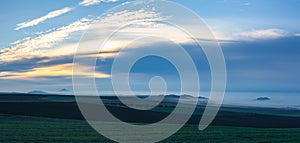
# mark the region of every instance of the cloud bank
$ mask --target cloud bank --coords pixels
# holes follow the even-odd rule
[[[4,70],[0,71],[0,79],[6,79],[15,80],[19,79],[24,80],[31,80],[37,78],[64,77],[64,78],[72,76],[72,62],[68,58],[74,54],[75,54],[81,34],[85,31],[88,30],[91,25],[96,22],[101,23],[106,27],[102,28],[102,32],[95,32],[95,37],[81,42],[80,44],[91,43],[93,39],[103,38],[103,32],[111,32],[111,28],[115,28],[119,24],[116,19],[120,20],[121,19],[130,21],[135,20],[144,19],[144,18],[156,20],[160,19],[159,15],[154,13],[150,13],[143,10],[131,12],[125,11],[117,13],[98,19],[91,19],[83,18],[63,27],[55,29],[47,33],[41,33],[38,37],[25,39],[16,41],[13,46],[2,50],[0,50],[0,63],[7,65],[12,65],[8,63],[18,63],[18,61],[31,61],[37,64],[28,67],[22,70],[14,69],[8,67]],[[92,77],[87,73],[91,73],[89,68],[85,67],[82,67],[83,71],[78,74],[87,77]],[[97,54],[99,49],[92,47],[86,47],[86,52]],[[95,74],[96,78],[108,78],[110,75],[100,72]],[[112,45],[107,46],[106,56],[114,54]],[[58,58],[65,58],[59,62],[51,63],[51,59],[56,59]],[[122,39],[121,41],[114,41],[111,44],[119,45],[122,40],[126,41],[126,39]],[[128,36],[133,34],[124,30],[125,38],[127,34]],[[83,54],[83,56],[90,56],[87,54]],[[50,63],[46,65],[42,63]],[[94,30],[99,31],[99,29]]]

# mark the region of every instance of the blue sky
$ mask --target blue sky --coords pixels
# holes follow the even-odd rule
[[[261,92],[300,93],[300,70],[299,66],[300,28],[299,10],[300,0],[275,0],[271,1],[253,0],[190,0],[186,1],[178,0],[173,0],[197,13],[207,24],[220,42],[226,62],[228,75],[227,92]],[[0,91],[13,91],[26,92],[32,90],[42,90],[50,92],[55,92],[63,88],[72,89],[72,64],[74,52],[82,36],[93,22],[101,20],[100,16],[110,9],[128,1],[124,0],[70,0],[66,1],[50,0],[43,1],[31,0],[24,1],[6,0],[0,2],[0,18],[1,22],[0,47]],[[178,77],[171,64],[150,56],[148,60],[156,64],[147,66],[147,60],[140,61],[132,68],[133,89],[142,91],[146,88],[151,75],[159,74],[164,77],[170,84],[168,89],[178,91]],[[108,91],[112,90],[109,83],[110,71],[113,58],[108,53],[105,61],[99,62],[96,68],[98,72],[97,77],[97,82],[101,90]],[[200,75],[202,88],[205,92],[210,89],[209,66],[201,51],[197,51],[194,57],[200,55],[198,68]],[[137,11],[130,14],[158,19],[164,19],[159,15],[142,11]],[[124,12],[103,19],[114,24],[114,19],[122,20]],[[194,44],[183,43],[184,48],[189,50],[192,55]],[[83,76],[91,77],[83,73],[89,71],[86,66],[82,72]],[[193,26],[191,21],[186,21],[187,25]],[[177,41],[186,40],[179,36]],[[115,52],[113,49],[105,52]],[[115,42],[109,45],[115,46]],[[163,68],[165,70],[154,70]]]
[[[115,2],[104,2],[88,6],[79,6],[80,1],[76,1],[72,0],[63,2],[59,1],[47,0],[42,3],[35,0],[29,0],[20,4],[19,3],[21,2],[12,0],[13,1],[1,1],[1,15],[0,17],[1,21],[6,21],[1,23],[2,28],[0,37],[1,49],[8,47],[14,42],[23,38],[34,36],[38,36],[34,33],[47,31],[47,30],[64,26],[81,18],[91,16],[97,17],[107,10],[125,1],[123,0]],[[271,28],[281,28],[295,34],[300,33],[299,28],[296,23],[300,22],[298,15],[300,11],[298,7],[300,1],[294,0],[289,0],[288,2],[281,0],[275,0],[271,3],[267,1],[254,0],[250,1],[244,0],[237,1],[225,0],[215,0],[187,1],[173,0],[185,6],[194,11],[206,20],[212,26],[228,28],[234,28],[230,26],[236,26],[241,29],[244,30]],[[46,20],[40,24],[33,27],[30,27],[18,30],[14,30],[17,24],[38,18],[52,11],[64,8],[66,7],[74,8],[71,11],[51,19]],[[215,23],[215,21],[220,21],[224,23]]]

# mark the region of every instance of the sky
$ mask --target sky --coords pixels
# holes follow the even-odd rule
[[[97,38],[102,38],[122,23],[139,19],[164,20],[170,18],[161,13],[149,12],[145,9],[121,10],[104,15],[109,9],[121,5],[125,5],[131,1],[123,0],[70,0],[66,1],[46,0],[42,2],[35,0],[20,1],[14,0],[2,0],[0,4],[0,18],[1,22],[0,47],[0,92],[27,92],[33,90],[42,90],[48,92],[56,92],[64,87],[72,91],[73,58],[79,43],[87,47],[85,52],[93,52],[97,54],[97,50],[88,47]],[[272,98],[273,93],[280,98],[292,94],[285,104],[289,104],[291,100],[300,98],[300,75],[299,57],[300,37],[299,0],[275,0],[271,1],[251,0],[190,0],[186,1],[178,0],[171,1],[180,4],[194,12],[202,18],[220,43],[225,58],[227,71],[227,94],[237,96],[249,97],[249,93],[257,93],[253,98],[260,96],[267,96]],[[203,52],[192,43],[189,38],[179,34],[176,30],[161,24],[145,22],[123,30],[118,38],[112,40],[103,50],[104,54],[97,61],[95,78],[100,90],[108,93],[113,90],[111,86],[111,67],[116,51],[120,51],[120,47],[128,42],[129,37],[135,37],[134,32],[143,31],[143,36],[154,33],[174,39],[175,43],[180,44],[192,55],[194,61],[198,62],[196,66],[198,71],[202,90],[206,93],[210,88],[210,73],[208,63]],[[140,60],[132,67],[130,76],[132,88],[142,94],[148,87],[148,81],[154,76],[161,75],[168,84],[168,90],[176,92],[180,87],[178,74],[171,63],[157,57],[149,56]],[[162,47],[172,47],[174,43],[166,40],[140,40],[140,44],[133,45],[124,54],[120,56],[124,61],[130,56],[145,52],[137,50],[145,44],[151,45],[152,49],[162,49]],[[103,25],[100,30],[94,27],[94,37],[83,38],[83,34],[97,21]],[[88,73],[92,68],[82,64],[78,75],[88,78],[93,78]],[[182,17],[182,21],[189,27],[196,26],[192,20]],[[180,52],[169,53],[166,49],[166,53],[182,58]],[[152,29],[145,30],[144,25],[152,25]],[[90,55],[81,53],[86,58]],[[120,70],[119,75],[123,74]]]

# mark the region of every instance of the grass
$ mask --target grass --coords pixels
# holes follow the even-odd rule
[[[10,115],[0,115],[0,142],[7,143],[72,143],[90,143],[95,142],[108,143],[113,142],[100,135],[95,131],[84,121],[78,120],[56,119],[50,118],[34,117]],[[185,143],[183,142],[192,143],[239,143],[300,143],[300,129],[258,128],[229,127],[217,126],[212,126],[204,131],[198,131],[196,125],[187,125],[175,134],[162,142],[167,143]]]

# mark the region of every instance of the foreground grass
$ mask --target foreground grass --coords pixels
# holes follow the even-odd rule
[[[57,119],[35,117],[31,117],[10,115],[0,115],[0,142],[7,143],[37,143],[41,142],[54,143],[72,143],[97,142],[106,143],[113,142],[98,134],[84,121],[75,120]],[[191,125],[187,125],[177,133],[162,142],[169,143],[181,143],[185,142],[204,143],[300,143],[300,129],[264,129],[252,128],[230,127],[213,126],[203,131],[198,131],[197,126]]]

